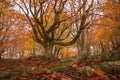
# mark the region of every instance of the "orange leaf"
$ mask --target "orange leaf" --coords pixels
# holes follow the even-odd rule
[[[51,74],[52,79],[53,78],[57,78],[57,72],[53,72],[53,74]]]
[[[105,76],[105,72],[103,72],[103,71],[99,69],[95,69],[94,72],[96,74],[99,76],[103,77],[107,77]]]
[[[72,65],[73,68],[77,68],[77,65],[75,64]]]
[[[28,77],[29,76],[27,72],[24,71],[22,74],[23,77]]]
[[[99,78],[95,77],[96,78],[92,78],[89,80],[99,80]]]
[[[64,77],[60,78],[60,80],[72,80],[72,79],[67,77]]]

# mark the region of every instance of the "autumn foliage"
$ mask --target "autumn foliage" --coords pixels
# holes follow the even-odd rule
[[[22,80],[27,80],[31,79],[40,80],[95,80],[116,80],[120,78],[119,62],[120,58],[120,18],[120,0],[0,0],[0,79]]]

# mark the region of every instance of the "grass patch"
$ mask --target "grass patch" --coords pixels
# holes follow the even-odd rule
[[[62,60],[58,63],[51,66],[48,66],[44,68],[41,68],[42,73],[43,72],[47,72],[58,71],[62,70],[71,65],[78,59],[74,57],[71,58],[67,58]]]
[[[9,79],[14,76],[21,76],[23,72],[24,71],[29,73],[34,72],[38,72],[39,70],[39,69],[34,67],[34,70],[33,67],[24,65],[23,65],[20,67],[12,70],[8,70],[10,69],[4,71],[0,71],[0,80],[3,79]]]

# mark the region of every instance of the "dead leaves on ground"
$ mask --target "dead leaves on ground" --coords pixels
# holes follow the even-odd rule
[[[22,76],[17,75],[12,77],[10,80],[28,80],[32,79],[33,80],[115,80],[120,79],[120,74],[115,74],[117,73],[111,74],[109,72],[109,74],[99,69],[94,69],[93,73],[91,74],[80,74],[79,75],[78,70],[81,68],[90,64],[95,64],[101,61],[97,60],[95,61],[90,61],[80,62],[76,62],[72,65],[65,68],[66,69],[62,69],[55,71],[50,71],[49,73],[47,72],[39,72],[41,71],[35,72],[27,72],[24,70],[21,75]],[[19,66],[20,64],[23,65],[28,65],[28,66],[44,68],[45,66],[49,66],[54,65],[60,61],[44,61],[36,60],[32,60],[30,61],[19,61]],[[6,64],[0,64],[0,69],[1,70],[5,70],[3,69],[4,68],[7,69],[8,67],[8,69],[12,66],[8,65],[6,67]],[[2,69],[1,67],[4,67]],[[16,67],[17,69],[17,66]]]
[[[67,68],[62,71],[56,71],[49,73],[44,72],[32,73],[28,73],[24,71],[23,72],[21,77],[14,77],[10,80],[17,80],[15,79],[24,80],[31,80],[29,79],[38,80],[118,80],[120,77],[120,75],[116,75],[108,74],[105,72],[99,69],[95,69],[93,73],[91,74],[77,74],[75,69],[71,68],[73,67],[69,67]]]

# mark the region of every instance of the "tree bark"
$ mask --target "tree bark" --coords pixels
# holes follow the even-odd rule
[[[0,59],[1,61],[2,54],[0,52]]]
[[[2,53],[5,51],[3,50],[1,51],[0,52],[0,59],[2,59]]]
[[[105,51],[103,45],[101,41],[100,42],[101,48],[101,52],[104,52]]]
[[[60,55],[60,53],[61,47],[54,46],[53,53],[53,55],[56,57],[54,58],[58,58]]]
[[[44,46],[44,50],[45,54],[44,53],[45,58],[50,59],[53,57],[54,57],[53,52],[53,45],[51,44]]]
[[[35,58],[36,54],[36,51],[35,46],[32,50],[33,55]]]

